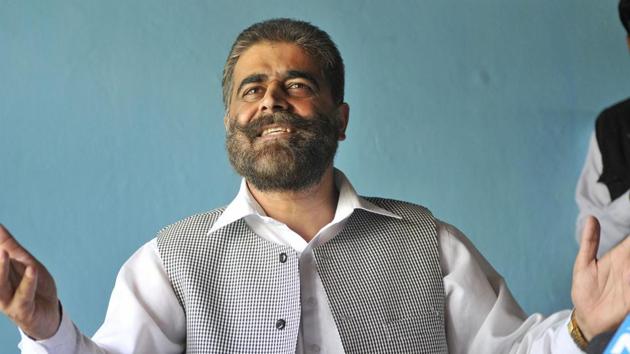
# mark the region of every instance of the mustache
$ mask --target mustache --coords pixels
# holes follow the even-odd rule
[[[284,111],[280,111],[269,114],[266,114],[252,120],[244,125],[239,125],[235,119],[230,119],[231,123],[230,124],[229,135],[240,133],[248,137],[250,141],[258,137],[266,126],[276,124],[288,127],[296,131],[303,130],[308,130],[312,127],[318,124],[318,120],[322,117],[308,117],[304,118],[296,114]]]

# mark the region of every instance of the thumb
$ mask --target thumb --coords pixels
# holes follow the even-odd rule
[[[574,271],[588,267],[596,258],[600,239],[600,226],[598,221],[594,216],[589,216],[586,221],[582,231],[579,250],[575,262]]]

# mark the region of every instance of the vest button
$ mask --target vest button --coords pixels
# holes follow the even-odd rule
[[[282,330],[284,329],[286,325],[286,321],[283,319],[278,319],[276,323],[276,327],[278,330]]]
[[[283,252],[284,253],[280,253],[279,257],[279,261],[282,263],[285,263],[286,262],[288,258],[287,254]]]

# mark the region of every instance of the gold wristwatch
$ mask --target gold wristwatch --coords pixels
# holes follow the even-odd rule
[[[588,340],[584,336],[577,323],[575,319],[575,308],[571,314],[570,320],[568,324],[568,330],[571,337],[577,346],[583,351],[585,350],[588,345]]]

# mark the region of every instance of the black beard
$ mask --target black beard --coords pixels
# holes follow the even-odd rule
[[[226,147],[231,164],[238,174],[242,176],[257,189],[263,191],[300,191],[308,188],[319,182],[327,168],[332,165],[338,144],[340,123],[336,117],[322,114],[303,118],[297,115],[284,111],[262,116],[253,120],[243,127],[237,124],[235,119],[230,118],[226,138]],[[275,139],[257,144],[256,140],[264,128],[271,124],[278,124],[291,129],[289,139]]]

